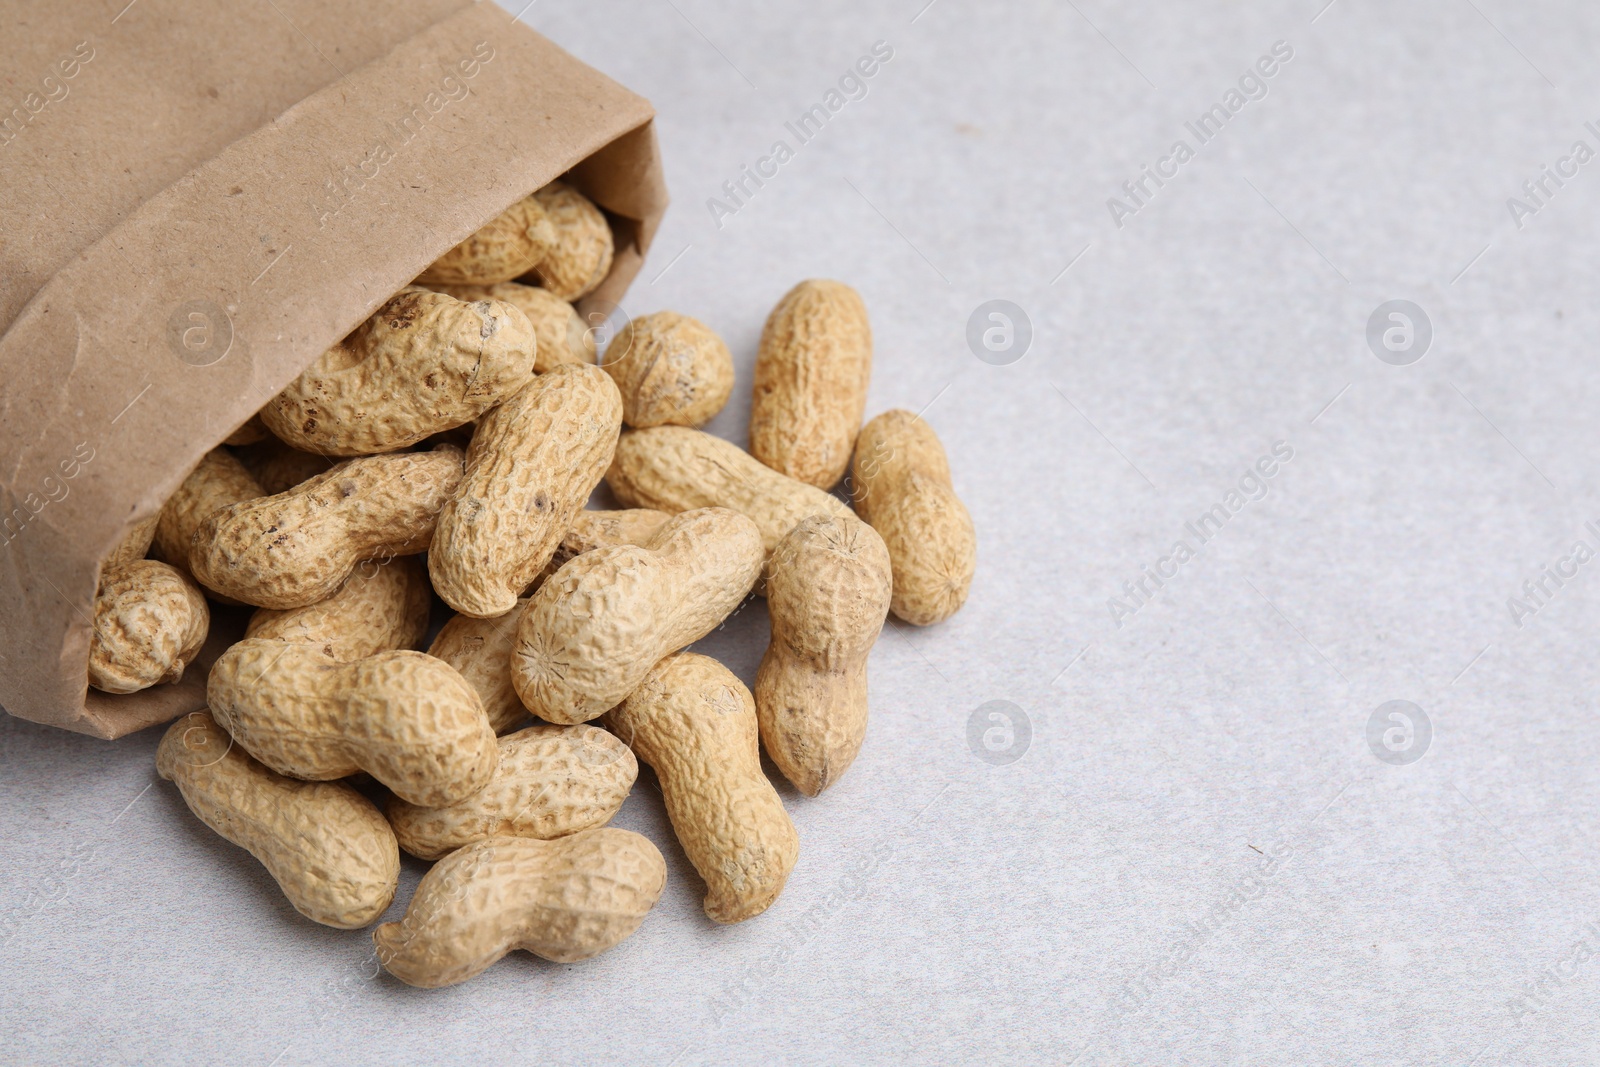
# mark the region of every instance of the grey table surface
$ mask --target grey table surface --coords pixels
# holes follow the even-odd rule
[[[980,536],[980,568],[965,610],[936,628],[890,625],[872,655],[872,728],[852,771],[820,799],[782,791],[803,840],[799,866],[770,913],[732,929],[712,924],[647,773],[616,821],[660,841],[671,869],[665,897],[633,938],[595,961],[563,967],[517,953],[467,985],[428,993],[375,974],[367,935],[319,928],[295,915],[259,864],[204,829],[152,769],[158,729],[110,744],[10,720],[0,723],[1,1061],[24,1062],[424,1063],[462,1060],[555,1063],[1587,1064],[1600,1061],[1600,914],[1595,640],[1600,623],[1600,465],[1595,449],[1600,120],[1600,9],[1484,0],[1013,4],[538,0],[522,17],[577,55],[654,100],[674,205],[626,310],[678,309],[720,330],[735,352],[741,386],[710,428],[742,444],[755,342],[768,308],[801,277],[841,277],[865,295],[877,340],[869,410],[919,410],[941,435]],[[768,632],[760,604],[700,646],[751,680]],[[803,143],[787,125],[838,89],[837,110]],[[847,78],[873,47],[892,53],[867,80]],[[393,917],[424,870],[408,860]],[[747,165],[771,176],[730,198]],[[991,321],[991,299],[1021,310]]]

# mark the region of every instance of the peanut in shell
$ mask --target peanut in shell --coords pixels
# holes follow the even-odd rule
[[[526,273],[542,261],[555,245],[558,234],[542,203],[532,194],[513,204],[438,259],[416,279],[419,284],[493,284],[510,280]]]
[[[331,597],[361,561],[416,554],[428,550],[440,510],[461,479],[463,454],[451,445],[425,452],[355,458],[277,495],[234,504],[211,514],[196,533],[190,555],[190,569],[205,587],[255,606],[282,609],[303,607]]]
[[[429,557],[429,570],[437,593],[458,612],[478,617],[503,615],[544,569],[572,518],[581,508],[609,466],[620,428],[622,404],[613,382],[597,367],[569,366],[540,376],[481,420],[466,454],[466,473],[441,510]]]
[[[440,292],[412,285],[392,297],[358,328],[316,360],[260,411],[263,421],[276,436],[302,451],[335,456],[369,455],[405,449],[436,433],[470,422],[526,384],[534,374],[536,339],[532,325],[518,308],[495,300],[462,301]]]
[[[655,845],[637,833],[605,826],[550,840],[494,836],[462,847],[440,860],[421,880],[402,920],[382,924],[372,933],[379,960],[395,976],[413,987],[434,988],[466,982],[517,948],[558,963],[572,963],[598,955],[632,935],[659,898],[666,881],[666,863]]]
[[[399,856],[395,836],[377,807],[345,782],[304,782],[275,773],[251,757],[205,712],[195,712],[172,723],[157,750],[157,769],[162,778],[175,782],[192,813],[226,840],[249,851],[269,872],[297,911],[316,922],[343,930],[367,926],[387,909],[398,884]]]
[[[753,401],[749,425],[750,454],[765,464],[800,481],[828,490],[837,483],[847,468],[864,413],[872,361],[872,338],[865,305],[855,290],[841,282],[815,279],[801,282],[788,292],[770,314],[762,333],[754,372]]]

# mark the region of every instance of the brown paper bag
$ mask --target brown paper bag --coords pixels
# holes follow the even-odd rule
[[[608,213],[617,235],[615,266],[588,304],[617,301],[639,268],[666,205],[649,104],[547,42],[494,4],[447,0],[284,0],[258,5],[75,0],[12,6],[0,50],[0,131],[0,610],[0,704],[13,715],[110,739],[202,707],[208,665],[240,623],[219,610],[207,651],[179,683],[119,697],[87,689],[86,669],[100,561],[133,523],[155,514],[194,464],[313,360],[448,249],[517,199],[563,174]]]

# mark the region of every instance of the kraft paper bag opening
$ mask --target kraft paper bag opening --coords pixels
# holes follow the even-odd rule
[[[100,562],[132,525],[155,514],[199,459],[432,261],[522,196],[562,176],[605,210],[617,240],[613,270],[581,310],[616,304],[639,269],[667,203],[649,103],[563,52],[494,4],[443,0],[280,0],[270,5],[74,3],[27,5],[0,41],[0,64],[16,77],[0,107],[0,495],[0,702],[10,714],[110,739],[202,707],[209,663],[242,628],[244,611],[215,608],[209,645],[179,683],[116,696],[88,688],[87,664]]]

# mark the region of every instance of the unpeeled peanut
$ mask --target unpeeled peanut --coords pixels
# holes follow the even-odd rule
[[[542,374],[566,364],[592,365],[595,361],[596,347],[593,333],[571,304],[545,289],[515,282],[503,282],[492,285],[435,285],[429,286],[463,300],[498,300],[515,306],[526,315],[533,327],[537,340],[535,370]]]
[[[511,653],[515,643],[521,610],[528,601],[519,599],[513,610],[499,616],[480,618],[458,614],[445,623],[427,652],[455,668],[480,696],[492,728],[500,735],[527,721],[528,712],[515,688],[511,672]]]
[[[327,351],[261,410],[262,420],[275,435],[299,449],[329,455],[352,456],[388,452],[412,446],[431,435],[469,422],[526,384],[534,374],[536,338],[531,324],[518,308],[495,300],[465,302],[441,292],[414,286],[397,293],[348,336]]]
[[[610,273],[614,252],[614,241],[609,224],[601,211],[586,197],[562,181],[554,181],[533,195],[547,214],[555,229],[555,244],[533,268],[532,275],[546,289],[564,300],[575,302],[598,287]]]
[[[217,721],[258,760],[282,774],[309,780],[332,780],[365,771],[406,800],[428,808],[454,804],[489,783],[497,760],[495,737],[476,692],[454,669],[437,659],[415,651],[387,651],[347,663],[339,663],[311,644],[254,638],[233,644],[214,664],[208,680],[207,700]]]
[[[88,664],[89,684],[100,691],[122,694],[132,693],[160,684],[180,681],[186,667],[200,651],[208,632],[210,617],[203,593],[173,567],[154,560],[134,559],[103,571],[94,604],[94,626]]]
[[[177,785],[188,807],[202,822],[230,842],[248,850],[267,869],[297,911],[316,922],[343,929],[365,927],[387,908],[397,887],[399,857],[395,836],[378,808],[345,782],[303,782],[277,774],[249,756],[206,712],[195,712],[172,723],[156,752],[158,774]]]
[[[234,453],[267,495],[276,495],[329,470],[340,461],[327,456],[300,451],[273,436],[263,441],[237,449]]]
[[[636,833],[606,826],[551,840],[496,836],[464,846],[442,859],[422,879],[402,921],[381,924],[372,934],[380,962],[396,977],[413,986],[433,988],[456,984],[477,975],[516,948],[549,960],[567,964],[592,957],[630,937],[659,898],[666,880],[665,861],[653,843]]]
[[[458,614],[445,623],[427,652],[456,668],[478,691],[495,732],[502,734],[526,722],[529,713],[516,691],[511,671],[511,658],[521,614],[530,599],[523,596],[509,613],[482,619]],[[672,516],[652,509],[626,509],[613,511],[579,511],[535,585],[547,579],[571,558],[584,552],[621,545],[646,545]]]
[[[258,443],[268,439],[271,435],[258,414],[253,415],[228,435],[222,443],[229,446],[243,446]]]
[[[241,462],[225,449],[216,448],[207,453],[163,506],[154,532],[153,550],[159,558],[190,578],[189,555],[195,533],[207,517],[224,507],[265,496],[266,492]]]
[[[864,739],[868,714],[867,657],[883,626],[889,606],[892,586],[890,557],[879,534],[855,517],[815,516],[802,521],[783,539],[774,555],[767,592],[772,638],[757,673],[754,697],[766,753],[792,783],[805,794],[815,796],[843,774],[855,758]]]
[[[485,788],[445,808],[424,808],[395,799],[388,804],[386,813],[403,850],[422,859],[434,860],[463,845],[497,835],[550,839],[605,825],[622,806],[638,774],[634,753],[611,733],[588,725],[559,726],[537,725],[500,738],[499,761],[493,776]]]
[[[251,616],[245,637],[305,642],[318,645],[329,658],[344,663],[386,650],[414,648],[426,635],[432,601],[426,571],[415,557],[400,557],[384,563],[365,560],[331,597],[304,607],[286,610],[259,608]]]
[[[759,532],[751,520],[727,509],[706,508],[679,515],[664,525],[645,547],[626,545],[585,553],[572,559],[538,589],[522,614],[512,658],[513,681],[525,705],[538,717],[557,723],[586,722],[604,713],[631,693],[658,660],[708,634],[740,604],[759,575],[763,558]]]
[[[929,424],[905,410],[892,410],[876,416],[861,430],[852,472],[853,493],[857,514],[881,533],[893,563],[893,612],[914,625],[930,625],[951,617],[966,601],[976,566],[976,535],[970,514],[954,491],[945,450]]]
[[[441,510],[428,562],[436,592],[456,611],[481,618],[508,612],[546,565],[574,515],[580,510],[611,461],[621,423],[621,401],[614,383],[597,367],[566,366],[540,376],[481,420],[466,454],[466,473]]]
[[[628,544],[646,546],[672,516],[665,512],[647,508],[614,510],[580,510],[572,519],[546,569],[546,578],[575,556],[596,549]]]
[[[529,271],[549,253],[556,243],[556,231],[541,202],[532,194],[513,204],[435,261],[417,280],[420,284],[492,284],[509,280]]]
[[[128,563],[144,559],[150,549],[160,518],[160,512],[152,515],[133,524],[125,530],[122,537],[107,556],[102,560],[101,567],[103,573],[120,567]]]
[[[676,513],[695,508],[725,507],[746,515],[756,523],[769,556],[781,539],[802,520],[815,514],[853,515],[849,507],[827,492],[770,469],[728,441],[687,427],[664,426],[623,432],[606,479],[616,496],[625,504]]]
[[[662,311],[632,319],[619,331],[606,350],[603,366],[621,391],[625,422],[636,429],[667,424],[700,426],[724,408],[732,389],[734,377],[733,357],[720,337],[698,320],[670,311]]]
[[[208,516],[195,535],[190,554],[191,569],[200,582],[215,591],[253,605],[278,609],[302,607],[330,597],[363,559],[417,554],[429,548],[440,509],[462,477],[462,452],[451,445],[425,452],[355,458],[277,495],[231,505]]]
[[[769,315],[762,333],[754,373],[753,402],[749,425],[750,453],[764,464],[807,483],[827,490],[837,483],[846,469],[863,416],[871,372],[872,338],[865,305],[854,289],[835,280],[805,280],[791,289]]]
[[[606,724],[657,772],[669,818],[686,854],[708,886],[702,907],[709,918],[722,923],[741,922],[766,910],[779,895],[796,860],[799,846],[797,832],[760,765],[756,708],[749,690],[725,666],[704,655],[682,653],[662,659],[620,705],[607,714]]]

